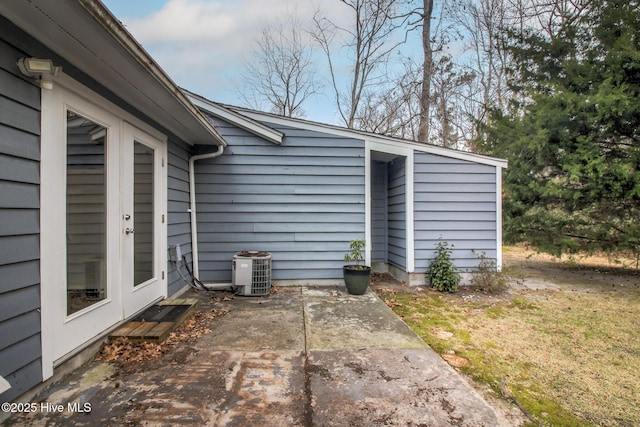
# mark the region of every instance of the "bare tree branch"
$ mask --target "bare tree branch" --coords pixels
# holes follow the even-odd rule
[[[334,94],[334,98],[338,112],[345,125],[350,128],[355,127],[357,113],[366,90],[379,77],[378,72],[388,59],[390,53],[398,47],[404,41],[394,41],[393,36],[396,31],[402,24],[396,22],[393,18],[395,14],[396,0],[339,0],[342,4],[351,9],[353,17],[352,25],[348,28],[341,28],[327,18],[318,13],[313,17],[316,26],[313,36],[324,52],[329,64],[330,78]],[[336,39],[343,40],[341,48],[349,52],[351,73],[346,87],[341,84],[342,80],[337,75],[334,46]]]
[[[243,100],[253,108],[263,109],[265,104],[274,113],[289,117],[304,117],[303,103],[310,97],[318,92],[320,86],[317,77],[317,69],[312,57],[313,53],[311,44],[303,40],[306,34],[297,18],[291,14],[285,22],[263,26],[251,56],[251,61],[246,64],[242,73],[243,83],[238,89]]]

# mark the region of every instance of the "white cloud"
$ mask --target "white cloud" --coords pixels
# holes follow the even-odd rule
[[[295,13],[303,20],[310,20],[318,7],[314,1],[306,0],[169,0],[158,10],[146,16],[131,18],[119,16],[127,28],[142,45],[178,84],[207,96],[213,96],[221,101],[232,102],[228,99],[220,99],[220,94],[225,93],[222,98],[231,97],[234,91],[230,83],[242,62],[249,54],[253,47],[261,26]]]
[[[146,15],[138,10],[134,11],[137,17],[126,17],[127,6],[123,5],[118,17],[133,35],[178,85],[214,100],[234,104],[239,104],[238,94],[234,85],[238,83],[238,75],[243,62],[249,58],[262,25],[285,19],[295,13],[303,25],[307,24],[311,28],[313,15],[319,9],[335,23],[347,25],[352,10],[335,0],[169,0],[159,9]],[[310,111],[310,116],[320,118]]]
[[[302,16],[311,17],[315,9],[313,2],[302,0],[238,0],[234,1],[208,0],[169,0],[161,9],[146,17],[130,19],[123,18],[124,22],[137,39],[145,45],[151,45],[160,43],[220,42],[226,45],[236,45],[240,42],[252,41],[255,37],[255,31],[263,23],[275,20],[294,12]]]
[[[199,40],[211,40],[222,37],[234,29],[238,23],[236,17],[225,12],[223,5],[219,2],[212,2],[188,0],[171,0],[160,10],[147,17],[129,20],[127,25],[137,38],[144,43],[181,42],[187,42]]]

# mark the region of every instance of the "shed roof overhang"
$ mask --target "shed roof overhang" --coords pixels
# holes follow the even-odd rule
[[[21,0],[0,3],[0,13],[19,27],[128,104],[188,144],[218,145],[226,146],[224,139],[200,111],[124,27],[120,21],[98,0]]]
[[[427,143],[421,143],[404,139],[377,134],[369,132],[346,128],[334,125],[310,121],[303,119],[279,116],[271,113],[262,112],[236,106],[220,105],[221,107],[235,112],[249,119],[265,124],[272,124],[288,126],[312,131],[323,132],[344,137],[351,138],[362,139],[368,141],[400,147],[411,148],[416,151],[493,166],[504,169],[508,167],[508,161],[504,159],[487,156],[443,147]]]

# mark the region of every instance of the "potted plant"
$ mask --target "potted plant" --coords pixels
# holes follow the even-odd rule
[[[365,246],[365,241],[362,239],[357,239],[350,242],[351,253],[345,254],[344,261],[349,264],[343,266],[343,276],[347,290],[350,294],[357,295],[361,295],[365,293],[369,282],[372,267],[364,265],[364,257],[363,253]]]

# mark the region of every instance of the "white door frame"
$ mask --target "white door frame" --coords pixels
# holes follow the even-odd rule
[[[123,162],[122,152],[124,139],[125,120],[160,143],[161,163],[165,162],[167,149],[166,136],[67,76],[63,74],[55,79],[53,90],[41,90],[41,145],[40,268],[42,367],[43,380],[52,377],[54,368],[66,360],[82,348],[100,338],[124,318],[122,286],[114,286],[122,281],[122,240],[120,236],[124,233],[120,219],[122,212],[120,166]],[[66,313],[66,207],[63,201],[66,196],[66,112],[67,108],[85,116],[107,128],[107,166],[108,170],[106,191],[107,203],[107,270],[108,290],[106,299],[69,316]],[[161,200],[159,214],[164,216],[159,228],[157,255],[160,269],[161,295],[167,296],[167,284],[165,272],[167,263],[166,238],[166,202],[167,198],[166,171],[165,166],[160,174],[162,184],[158,196]],[[90,322],[83,321],[89,316],[102,322],[92,330]],[[61,329],[69,331],[60,336]]]

